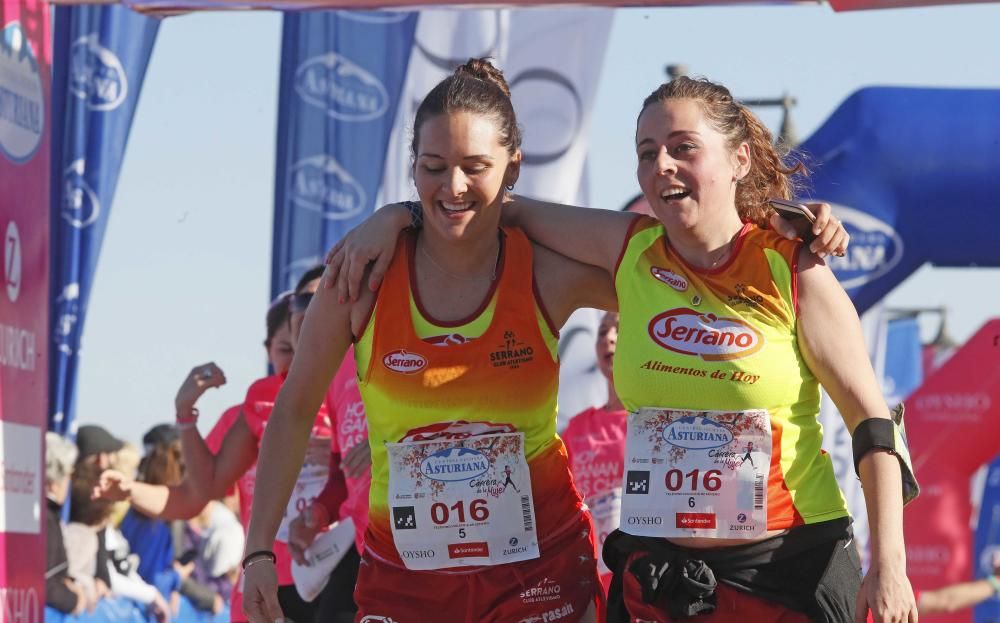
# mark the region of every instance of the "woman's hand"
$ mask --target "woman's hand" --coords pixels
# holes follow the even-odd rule
[[[278,586],[275,565],[267,560],[262,560],[258,562],[251,561],[244,571],[243,578],[244,584],[243,611],[250,623],[274,623],[283,619],[283,613],[277,598]]]
[[[874,623],[918,623],[918,612],[912,588],[905,572],[905,564],[880,564],[874,561],[862,582],[861,588],[858,594],[855,615],[855,623],[865,623],[870,608]]]
[[[155,596],[149,607],[158,623],[167,623],[171,618],[170,609],[164,597],[157,591]]]
[[[194,367],[190,372],[178,391],[175,400],[175,407],[179,413],[185,413],[193,409],[201,395],[210,388],[218,387],[226,383],[226,378],[223,372],[214,362],[211,362]]]
[[[402,204],[392,204],[383,207],[347,234],[326,255],[327,268],[322,281],[322,287],[330,289],[337,287],[339,302],[356,301],[360,293],[360,283],[367,265],[374,262],[367,286],[373,291],[377,290],[393,257],[399,232],[410,224],[409,210]]]
[[[117,471],[113,470],[105,470],[100,476],[91,493],[91,499],[96,500],[110,500],[115,502],[128,501],[131,497],[131,492],[133,481],[132,479]]]
[[[850,237],[844,228],[840,220],[833,217],[832,210],[828,203],[804,203],[816,217],[816,221],[812,226],[812,233],[817,236],[809,245],[810,250],[820,258],[830,255],[843,256],[849,244]],[[770,224],[773,229],[788,239],[795,239],[799,237],[792,222],[783,218],[776,212],[770,219]]]
[[[371,465],[371,452],[368,438],[366,437],[347,452],[341,464],[341,468],[346,476],[352,478],[360,478]]]

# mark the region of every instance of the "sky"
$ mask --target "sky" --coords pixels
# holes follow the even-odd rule
[[[281,16],[271,12],[200,14],[167,18],[161,26],[132,130],[95,279],[82,344],[77,407],[78,423],[99,423],[135,444],[152,425],[173,419],[173,396],[191,367],[213,360],[226,372],[229,383],[200,400],[204,432],[227,407],[241,402],[247,385],[264,374],[264,316],[268,301]],[[615,14],[593,116],[589,162],[592,206],[616,209],[637,192],[632,144],[635,116],[642,99],[665,78],[664,66],[674,62],[729,87],[738,98],[763,98],[791,94],[799,101],[792,117],[800,139],[809,137],[853,90],[872,85],[1000,88],[1000,47],[994,31],[1000,20],[1000,3],[836,14],[827,6],[618,9]],[[924,267],[885,299],[891,307],[947,306],[949,334],[963,342],[1000,310],[1000,269],[941,269]],[[780,124],[780,111],[757,111],[773,130]],[[938,328],[929,318],[921,324],[928,339]]]

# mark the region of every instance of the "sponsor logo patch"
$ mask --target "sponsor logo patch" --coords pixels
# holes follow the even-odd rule
[[[414,374],[424,369],[427,364],[427,360],[423,356],[400,349],[387,353],[383,358],[383,365],[390,370],[404,374]]]
[[[708,418],[700,416],[691,416],[678,419],[665,426],[662,432],[662,438],[669,444],[686,449],[701,450],[720,447],[731,443],[734,437],[731,431],[723,425]]]
[[[760,350],[764,344],[764,339],[757,329],[739,318],[718,317],[713,314],[704,314],[688,308],[678,308],[658,314],[650,320],[647,331],[654,342],[665,349],[685,355],[696,356],[706,361],[724,361],[738,359],[752,355]]]
[[[714,513],[676,513],[676,528],[692,529],[696,528],[705,529],[714,529],[716,526],[716,517]]]
[[[472,543],[448,544],[449,559],[475,557],[489,557],[489,547],[487,542],[470,542]]]
[[[650,471],[630,471],[627,472],[626,483],[626,493],[631,494],[649,494],[649,489]]]
[[[685,292],[688,288],[688,282],[684,277],[666,269],[655,267],[650,268],[651,274],[658,280],[668,285],[679,292]]]
[[[456,482],[470,480],[486,473],[490,466],[490,460],[481,452],[473,448],[457,447],[455,448],[446,448],[433,453],[423,460],[421,464],[421,472],[429,478],[443,482]]]

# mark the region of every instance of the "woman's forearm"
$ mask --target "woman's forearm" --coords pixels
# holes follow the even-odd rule
[[[214,493],[218,489],[216,481],[216,455],[211,452],[201,434],[195,425],[181,431],[180,439],[186,472],[186,477],[197,495],[206,502],[215,497]]]
[[[604,269],[612,273],[631,224],[637,215],[607,210],[584,208],[545,202],[517,195],[513,202],[505,204],[502,210],[502,223],[524,230],[530,239],[560,254],[577,261]]]
[[[281,521],[305,454],[313,418],[294,416],[283,407],[280,395],[264,433],[258,460],[257,477],[253,499],[251,520],[247,536],[246,551],[270,550]]]
[[[868,452],[859,462],[859,473],[867,506],[872,549],[872,560],[882,565],[894,565],[905,568],[906,563],[902,522],[903,500],[899,459],[885,450],[876,448]]]

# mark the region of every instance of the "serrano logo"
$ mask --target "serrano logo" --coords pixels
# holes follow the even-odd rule
[[[421,472],[431,479],[444,482],[456,482],[470,480],[486,473],[490,466],[490,460],[481,452],[475,449],[462,447],[452,447],[443,449],[433,453],[423,460],[421,464]]]
[[[658,280],[681,292],[686,291],[688,287],[688,283],[686,279],[680,275],[668,270],[660,268],[654,266],[650,268],[651,274]]]
[[[845,228],[851,237],[850,245],[844,257],[828,256],[827,261],[844,288],[849,290],[864,285],[885,275],[898,265],[904,255],[904,244],[902,239],[890,225],[867,213],[840,205],[831,203],[834,214],[842,219]]]
[[[412,374],[418,372],[426,367],[427,363],[426,359],[422,356],[416,353],[411,353],[401,349],[386,354],[383,358],[383,363],[385,367],[395,372],[406,374]]]
[[[668,424],[663,430],[662,437],[668,444],[687,449],[700,450],[720,447],[731,443],[734,438],[732,432],[725,426],[708,418],[701,416],[691,416],[681,418]]]
[[[712,314],[702,314],[689,308],[679,308],[664,312],[652,318],[648,326],[649,335],[660,347],[685,355],[699,356],[706,361],[719,361],[732,360],[749,356],[760,350],[764,343],[764,338],[755,328],[739,318],[720,318]]]
[[[294,88],[304,101],[321,109],[334,119],[347,122],[369,121],[383,116],[388,108],[389,98],[386,88],[375,76],[344,56],[331,52],[308,59],[296,71]]]
[[[93,110],[102,111],[113,110],[123,103],[128,92],[128,83],[126,73],[118,57],[110,50],[100,45],[97,33],[92,33],[76,40],[71,49],[70,72],[70,91],[78,98],[85,101],[87,107]]]
[[[329,220],[341,220],[350,218],[360,213],[365,207],[367,200],[366,194],[361,184],[343,167],[333,157],[326,155],[317,155],[297,161],[289,170],[288,192],[291,202],[297,206],[320,213]]]

